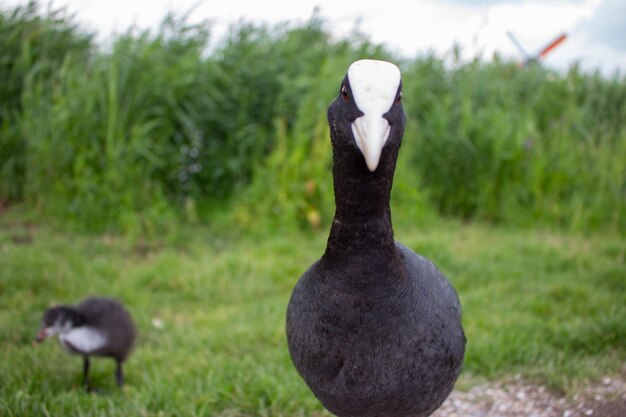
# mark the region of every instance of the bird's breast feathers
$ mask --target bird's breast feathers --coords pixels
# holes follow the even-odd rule
[[[87,326],[76,328],[60,336],[59,339],[62,345],[71,352],[75,352],[87,354],[92,353],[103,347],[106,343],[106,337],[102,334],[103,333],[92,327]]]

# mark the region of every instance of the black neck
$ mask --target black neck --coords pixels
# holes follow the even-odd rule
[[[363,157],[360,153],[341,154],[335,150],[334,155],[333,173],[336,210],[328,241],[324,258],[334,263],[344,260],[350,262],[350,258],[367,256],[371,260],[386,262],[397,256],[394,241],[390,210],[390,197],[397,154],[397,149],[392,148],[383,153],[377,171],[371,172],[367,169]]]

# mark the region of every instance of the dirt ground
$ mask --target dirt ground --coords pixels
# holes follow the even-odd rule
[[[597,383],[582,388],[579,393],[572,397],[566,397],[553,392],[542,386],[529,383],[517,377],[510,380],[494,383],[490,383],[476,386],[466,392],[454,391],[438,411],[434,412],[433,417],[585,417],[589,416],[600,417],[626,417],[626,378],[614,378],[606,377]]]

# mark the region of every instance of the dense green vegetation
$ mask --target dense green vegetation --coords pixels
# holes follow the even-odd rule
[[[22,213],[11,211],[0,222],[0,416],[106,416],[286,416],[327,415],[294,370],[288,355],[284,331],[286,305],[296,279],[323,251],[326,236],[320,233],[307,237],[298,232],[232,238],[197,229],[177,242],[155,242],[151,245],[136,245],[129,239],[107,235],[96,237],[60,232],[32,224]],[[569,232],[523,231],[485,225],[436,222],[428,226],[397,227],[397,239],[436,262],[457,288],[464,308],[463,320],[468,339],[466,361],[458,387],[465,388],[477,381],[515,373],[569,391],[586,378],[615,376],[626,359],[626,282],[624,278],[626,243],[616,234],[589,236]],[[92,383],[114,395],[85,395],[81,388],[81,358],[69,356],[53,340],[36,347],[31,346],[43,310],[51,304],[77,301],[89,294],[106,294],[125,300],[137,321],[140,334],[138,346],[126,366],[127,384],[124,395],[115,394],[112,360],[93,360]]]
[[[40,13],[37,5],[33,3],[26,7],[20,7],[11,11],[2,10],[0,14],[0,85],[0,200],[15,200],[23,198],[23,189],[26,182],[26,162],[28,142],[20,131],[22,116],[21,97],[28,78],[35,74],[39,75],[42,83],[53,76],[62,64],[67,53],[71,52],[82,59],[87,57],[91,47],[90,37],[79,32],[76,26],[59,10],[49,12],[45,16]],[[50,88],[49,83],[45,88]]]
[[[62,12],[40,13],[35,2],[26,8],[2,12],[0,76],[3,80],[0,93],[0,200],[6,203],[20,202],[48,216],[87,231],[121,231],[140,236],[164,234],[171,226],[187,222],[211,223],[227,210],[232,224],[248,227],[263,224],[309,227],[327,224],[332,216],[332,191],[329,173],[330,149],[324,112],[350,62],[359,57],[393,58],[403,68],[408,128],[396,182],[396,202],[417,216],[426,212],[514,225],[556,225],[575,230],[626,230],[626,125],[626,82],[623,76],[607,79],[572,68],[566,75],[536,67],[520,69],[512,63],[499,61],[446,64],[434,56],[409,60],[395,57],[357,32],[345,39],[332,38],[323,19],[314,15],[307,24],[268,27],[242,23],[233,26],[227,37],[209,48],[210,24],[190,25],[175,16],[169,16],[156,33],[131,31],[114,39],[108,49],[99,48]]]

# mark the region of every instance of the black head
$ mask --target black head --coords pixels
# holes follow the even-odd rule
[[[376,172],[380,164],[392,159],[394,167],[397,153],[404,132],[405,122],[405,115],[402,105],[402,85],[400,71],[395,65],[384,61],[360,60],[352,64],[342,82],[338,95],[328,108],[328,117],[335,156],[340,158],[345,163],[349,160],[357,160],[361,170]],[[391,155],[386,155],[391,149]]]
[[[45,311],[42,320],[40,329],[35,340],[40,343],[48,337],[58,334],[65,333],[71,329],[82,325],[85,319],[76,311],[70,307],[64,306],[56,306],[50,308]]]

